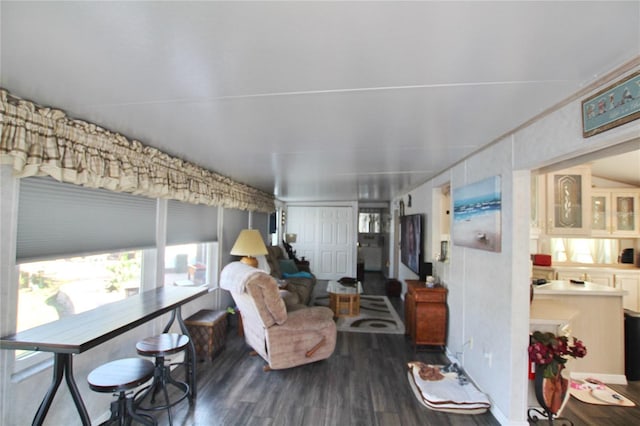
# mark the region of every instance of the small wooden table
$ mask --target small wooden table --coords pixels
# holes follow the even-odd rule
[[[354,285],[344,285],[336,281],[329,281],[327,288],[327,291],[329,295],[329,306],[334,313],[334,317],[358,316],[360,311],[360,295],[362,292],[362,286],[360,282],[358,282]]]
[[[435,346],[440,346],[443,351],[446,345],[448,324],[447,289],[440,286],[430,288],[426,286],[425,282],[414,280],[406,280],[407,286],[407,292],[405,296],[405,333],[410,336],[412,342],[416,349],[418,345]]]
[[[91,425],[91,421],[75,381],[73,373],[73,354],[82,353],[165,313],[171,313],[170,319],[164,330],[165,334],[176,319],[183,334],[190,335],[181,315],[181,306],[207,293],[207,289],[202,287],[195,288],[167,286],[147,291],[123,300],[103,305],[94,309],[60,319],[13,335],[0,338],[0,349],[19,349],[50,352],[54,353],[54,362],[51,384],[33,420],[33,425],[42,425],[59,386],[64,378],[71,394],[83,425]],[[195,360],[195,347],[192,339],[190,339],[191,360]],[[191,383],[195,383],[195,371],[192,367],[189,373]],[[195,396],[195,385],[190,390],[192,400]]]

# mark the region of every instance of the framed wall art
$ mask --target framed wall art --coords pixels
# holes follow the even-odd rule
[[[583,137],[589,137],[637,119],[640,117],[640,71],[639,71],[607,87],[588,98],[582,101],[582,111]]]
[[[497,252],[501,252],[501,176],[495,176],[453,190],[453,207],[454,205],[452,238],[454,244],[467,247]]]

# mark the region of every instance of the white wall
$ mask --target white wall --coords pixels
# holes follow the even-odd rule
[[[432,217],[439,208],[432,202],[434,190],[450,181],[452,189],[493,176],[500,175],[502,184],[502,251],[497,253],[450,245],[448,262],[434,262],[435,273],[449,289],[448,302],[450,313],[447,349],[453,356],[458,355],[467,372],[483,391],[488,393],[493,403],[493,413],[502,424],[526,424],[526,409],[528,382],[526,373],[527,363],[530,264],[529,258],[530,170],[535,169],[618,144],[640,137],[640,121],[633,122],[586,139],[581,136],[581,101],[576,100],[515,133],[508,135],[411,192],[414,206],[405,213],[427,213],[427,259],[436,255],[432,238],[438,229]],[[401,265],[398,274],[400,279],[414,278],[413,274]],[[473,339],[473,347],[467,343]]]

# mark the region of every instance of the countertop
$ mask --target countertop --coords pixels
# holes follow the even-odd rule
[[[573,263],[556,263],[550,266],[533,265],[534,268],[538,268],[548,270],[552,270],[555,268],[560,268],[583,269],[587,270],[600,269],[608,269],[620,271],[636,271],[640,272],[640,267],[633,264],[595,264]]]
[[[627,292],[623,290],[586,281],[582,284],[574,284],[568,281],[562,280],[555,280],[543,285],[534,286],[534,301],[535,299],[535,295],[570,295],[593,296],[616,296],[621,297],[627,294]]]

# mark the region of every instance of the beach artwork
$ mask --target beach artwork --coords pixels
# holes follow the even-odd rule
[[[499,175],[459,188],[453,190],[453,227],[452,238],[455,245],[497,252],[501,252],[501,180]]]

